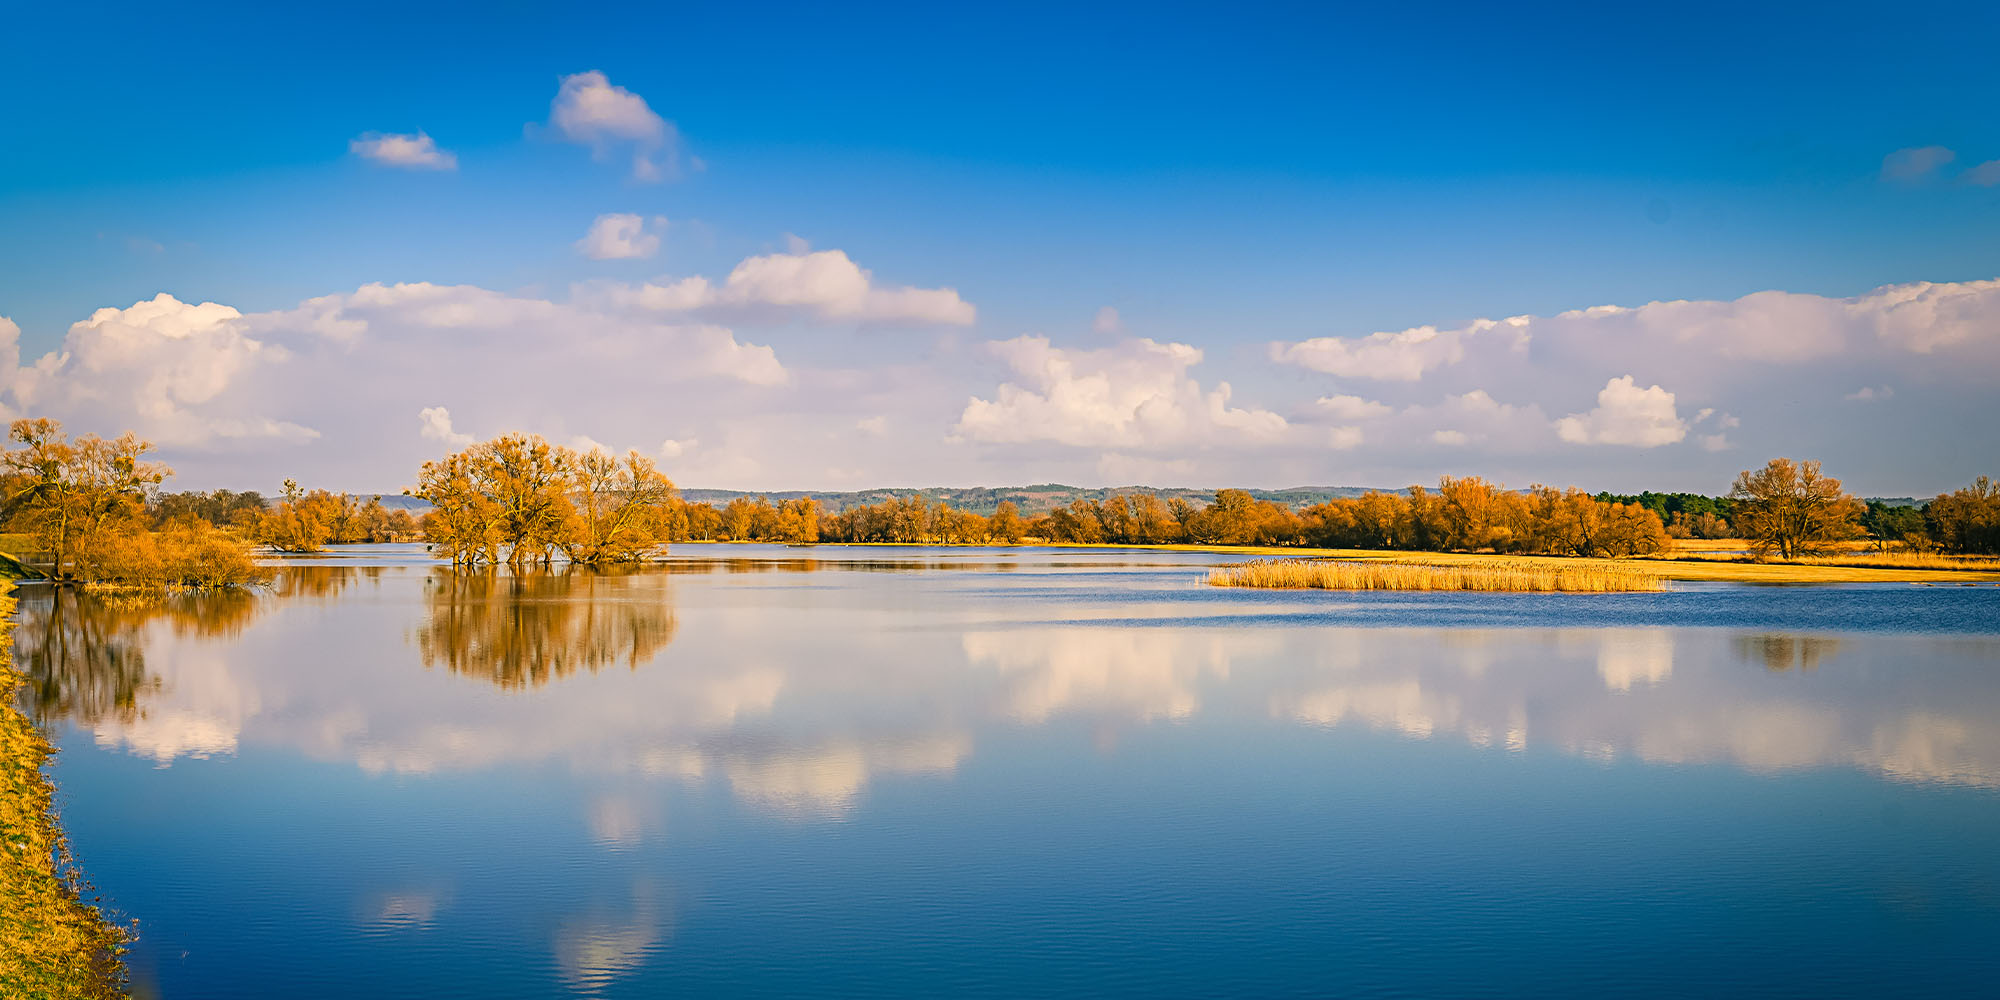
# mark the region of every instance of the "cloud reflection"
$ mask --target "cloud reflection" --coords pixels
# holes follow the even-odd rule
[[[2000,786],[2000,694],[1988,680],[1993,641],[1930,635],[1803,635],[1664,628],[1510,629],[1346,628],[1278,622],[1268,626],[1106,623],[1135,606],[1061,605],[1078,623],[1048,625],[1051,604],[1030,598],[956,600],[923,592],[937,606],[916,615],[862,574],[787,575],[766,588],[672,573],[454,577],[420,567],[382,571],[367,601],[305,577],[249,604],[191,601],[151,613],[27,588],[16,643],[40,715],[73,719],[103,742],[162,762],[273,745],[380,773],[421,774],[551,762],[587,772],[720,784],[747,807],[799,821],[847,817],[882,777],[954,774],[990,731],[1080,721],[1107,745],[1123,727],[1233,719],[1369,729],[1411,739],[1454,739],[1493,750],[1551,749],[1591,759],[1729,765],[1756,772],[1846,765],[1896,780]],[[584,817],[593,840],[611,849],[632,848],[658,829],[654,796],[591,799]]]

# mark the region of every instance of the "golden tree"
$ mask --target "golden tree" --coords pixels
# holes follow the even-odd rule
[[[37,418],[16,420],[11,424],[10,437],[21,446],[7,451],[4,458],[9,484],[7,503],[15,524],[34,536],[39,548],[50,557],[52,578],[71,579],[90,576],[108,541],[118,533],[143,531],[141,520],[147,496],[172,472],[164,465],[143,460],[153,447],[130,433],[110,441],[88,434],[71,442],[56,420]]]
[[[1741,472],[1730,495],[1737,502],[1735,525],[1752,543],[1754,553],[1761,558],[1774,554],[1787,560],[1824,551],[1837,543],[1858,536],[1859,530],[1855,522],[1864,510],[1860,503],[1842,490],[1840,480],[1823,475],[1819,461],[1795,462],[1788,458],[1772,459],[1763,470]]]
[[[654,549],[663,538],[666,515],[678,496],[674,484],[656,468],[655,463],[633,450],[623,462],[598,449],[575,458],[572,511],[563,550],[572,562],[594,564],[635,559]]]
[[[592,565],[640,558],[664,543],[675,524],[687,522],[674,485],[649,460],[634,451],[621,461],[597,449],[587,454],[551,444],[537,436],[515,434],[500,437],[424,465],[412,494],[434,505],[422,521],[426,541],[445,550],[455,564],[550,564],[558,551],[571,562]]]

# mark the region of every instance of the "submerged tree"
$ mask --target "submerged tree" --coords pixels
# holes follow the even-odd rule
[[[593,564],[637,560],[666,542],[677,493],[672,483],[647,459],[633,451],[622,461],[600,451],[585,453],[548,443],[537,435],[506,435],[424,465],[412,494],[434,505],[422,522],[426,540],[444,549],[455,564],[549,564],[559,552],[572,563]]]

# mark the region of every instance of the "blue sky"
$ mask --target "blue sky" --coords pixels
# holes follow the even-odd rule
[[[1759,447],[1844,458],[1824,416],[1751,413],[1771,392],[1689,388],[1742,423],[1730,447],[1702,451],[1693,428],[1668,445],[1505,451],[1497,447],[1415,456],[1386,432],[1324,456],[1289,438],[1255,461],[1224,433],[1134,435],[1133,445],[967,438],[962,409],[1011,383],[1046,397],[995,344],[1033,333],[1115,369],[1123,337],[1194,346],[1196,399],[1230,382],[1232,406],[1296,416],[1318,398],[1349,394],[1401,410],[1477,389],[1506,404],[1537,404],[1552,425],[1621,374],[1678,395],[1674,419],[1687,421],[1691,394],[1658,372],[1545,363],[1534,384],[1462,383],[1391,399],[1369,378],[1272,363],[1270,345],[1654,300],[1734,300],[1766,289],[1843,300],[1889,284],[1978,282],[2000,276],[2000,184],[1975,183],[2000,153],[1990,42],[2000,31],[1993,5],[1630,8],[1334,7],[595,7],[587,12],[507,3],[497,10],[395,7],[24,10],[0,76],[12,97],[0,170],[0,314],[18,325],[22,364],[65,347],[92,311],[154,299],[225,304],[251,318],[379,282],[471,286],[520,299],[572,303],[574,284],[722,277],[748,258],[836,249],[886,286],[953,289],[977,310],[976,322],[881,324],[749,310],[721,318],[742,342],[769,346],[795,379],[763,399],[675,390],[686,403],[541,427],[536,406],[498,406],[436,354],[438,399],[385,397],[410,441],[389,449],[368,414],[321,413],[310,437],[156,431],[187,485],[254,485],[294,464],[392,487],[424,450],[416,409],[484,410],[476,435],[513,427],[637,448],[680,439],[688,485],[833,488],[859,484],[1117,478],[1150,472],[1179,483],[1400,482],[1460,471],[1720,491]],[[642,101],[679,136],[654,152],[674,176],[649,182],[623,166],[628,144],[567,142],[551,116],[560,80],[589,70]],[[1979,312],[1953,358],[1941,360],[1844,435],[1904,434],[1964,411],[1990,382],[1995,312]],[[1917,456],[1852,446],[1848,478],[1879,490],[1944,488],[1996,464],[1993,445],[1935,434]],[[59,411],[80,430],[117,415],[99,367],[58,373],[74,391],[15,392],[11,409]],[[894,434],[857,436],[835,464],[817,468],[777,445],[779,412],[818,426],[883,418]],[[644,258],[591,260],[573,247],[595,218],[612,213],[667,220]],[[403,170],[349,152],[357,136],[421,133],[457,159],[453,170]],[[860,416],[837,386],[887,401],[898,378],[927,384],[938,399]],[[1842,349],[1851,366],[1814,364],[1828,394],[1853,394],[1882,359]],[[302,359],[319,347],[249,319],[243,335]],[[237,386],[173,397],[226,423]],[[1934,146],[1952,159],[1904,177],[1885,156]],[[732,431],[755,460],[704,463],[700,453]],[[377,316],[367,343],[389,349],[417,338]],[[1093,316],[1109,305],[1121,322],[1093,332]],[[1800,370],[1764,376],[1794,386]]]

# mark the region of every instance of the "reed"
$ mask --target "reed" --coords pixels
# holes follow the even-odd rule
[[[51,809],[53,790],[44,771],[52,751],[41,730],[16,706],[16,688],[26,682],[7,657],[14,603],[9,582],[0,579],[0,844],[0,997],[112,998],[125,996],[121,957],[129,937],[125,931],[108,923],[88,899],[89,891],[70,859],[66,841]]]
[[[1660,575],[1634,566],[1614,565],[1601,561],[1564,565],[1546,561],[1494,559],[1471,563],[1442,565],[1411,561],[1348,561],[1281,559],[1217,567],[1208,575],[1210,585],[1282,589],[1536,592],[1598,592],[1661,591],[1667,587]]]

